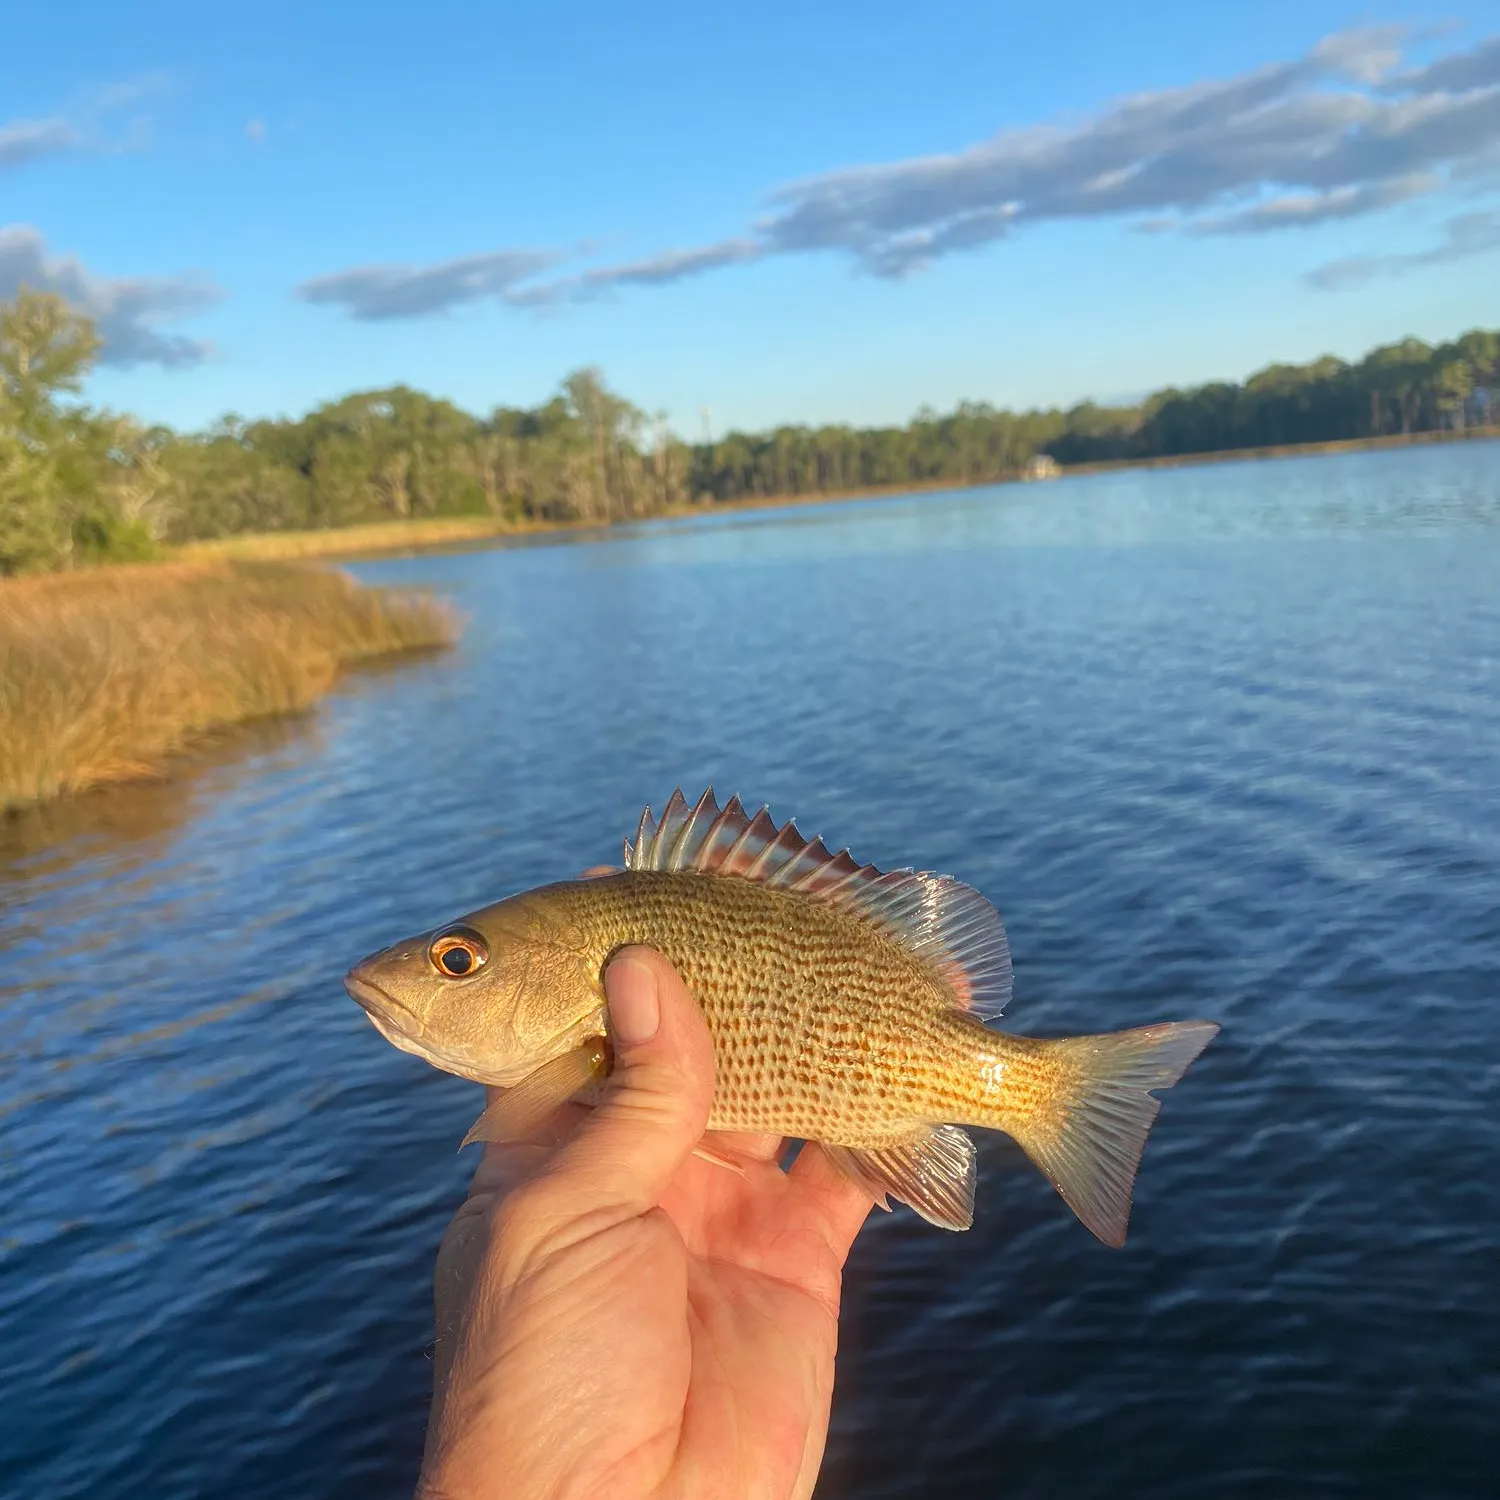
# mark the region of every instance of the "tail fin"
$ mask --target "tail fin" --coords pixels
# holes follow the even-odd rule
[[[1106,1244],[1116,1247],[1124,1245],[1134,1182],[1145,1141],[1161,1103],[1147,1091],[1173,1086],[1219,1031],[1217,1023],[1185,1022],[1153,1025],[1111,1034],[1038,1041],[1038,1062],[1057,1078],[1058,1106],[1021,1130],[1006,1126],[1087,1228]]]

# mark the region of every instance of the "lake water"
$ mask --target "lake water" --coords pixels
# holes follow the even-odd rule
[[[311,717],[240,733],[163,785],[117,790],[0,826],[0,1493],[18,1497],[394,1497],[410,1493],[424,1427],[432,1254],[470,1168],[455,1152],[479,1093],[384,1044],[338,983],[352,957],[501,895],[614,857],[644,802],[712,780],[882,862],[947,870],[982,889],[1005,913],[1016,959],[1013,1029],[1060,1034],[1204,1015],[1226,1029],[1166,1102],[1146,1156],[1127,1250],[1095,1244],[1043,1182],[982,1143],[978,1222],[967,1236],[932,1230],[905,1211],[874,1217],[850,1264],[834,1426],[819,1497],[1467,1497],[1493,1494],[1500,1463],[1500,444],[1209,467],[648,524],[604,539],[362,565],[368,579],[427,583],[457,598],[470,623],[455,653],[352,678]]]

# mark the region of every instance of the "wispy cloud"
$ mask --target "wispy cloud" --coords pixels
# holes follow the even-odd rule
[[[222,299],[223,291],[197,276],[112,278],[94,275],[75,258],[50,255],[40,232],[30,225],[0,226],[0,301],[13,296],[22,287],[56,293],[94,320],[103,340],[102,362],[122,366],[151,362],[169,368],[198,364],[211,350],[207,343],[164,330],[161,326],[196,316]]]
[[[669,251],[644,259],[505,289],[505,301],[517,306],[542,306],[564,301],[580,301],[600,297],[621,286],[668,284],[729,266],[759,259],[767,253],[766,247],[750,237],[740,237],[692,249]]]
[[[0,170],[22,166],[39,159],[73,149],[79,142],[78,130],[62,116],[37,120],[17,120],[0,126]]]
[[[384,265],[360,267],[306,281],[296,291],[304,301],[342,306],[355,319],[375,321],[422,316],[443,311],[459,305],[505,294],[519,283],[558,264],[565,257],[560,253],[516,248],[451,260],[427,267]]]
[[[1396,75],[1391,81],[1391,87],[1420,93],[1445,92],[1463,92],[1500,84],[1500,35],[1484,41],[1467,51],[1443,57],[1424,67]]]
[[[771,191],[763,214],[739,235],[698,246],[539,280],[540,264],[522,270],[517,258],[545,252],[506,250],[430,268],[372,268],[321,278],[298,289],[307,300],[340,302],[356,317],[417,317],[486,295],[520,306],[587,300],[618,287],[664,284],[768,256],[839,253],[868,275],[904,278],[951,254],[979,249],[1050,220],[1123,220],[1150,229],[1205,235],[1256,234],[1373,214],[1404,201],[1440,192],[1500,153],[1500,36],[1417,67],[1407,66],[1408,33],[1400,27],[1371,27],[1332,34],[1299,58],[1222,80],[1124,97],[1082,122],[1014,128],[956,152],[827,172]],[[454,269],[503,264],[499,277],[454,275]]]
[[[158,75],[148,75],[93,91],[47,117],[0,122],[0,171],[22,167],[46,158],[81,150],[110,150],[142,144],[149,125],[138,107],[164,90],[166,81]]]
[[[1377,277],[1400,274],[1500,250],[1500,211],[1476,211],[1453,217],[1446,223],[1443,240],[1426,250],[1412,253],[1356,256],[1333,261],[1309,273],[1304,280],[1318,290],[1333,291],[1354,287]]]
[[[1174,226],[1195,234],[1252,234],[1299,226],[1307,227],[1332,220],[1361,216],[1430,192],[1441,184],[1441,179],[1434,173],[1415,173],[1381,182],[1341,187],[1321,193],[1292,194],[1267,199],[1248,208],[1217,216],[1206,216]]]

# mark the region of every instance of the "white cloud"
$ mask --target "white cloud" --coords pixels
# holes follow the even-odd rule
[[[1223,215],[1202,217],[1180,226],[1195,234],[1235,234],[1258,233],[1360,216],[1432,191],[1442,182],[1434,173],[1415,173],[1381,182],[1336,188],[1326,192],[1294,194],[1267,199],[1252,206]]]
[[[0,126],[0,170],[21,166],[47,156],[59,154],[74,148],[79,144],[79,133],[70,122],[60,117],[38,120],[17,120]]]
[[[1313,61],[1361,83],[1374,84],[1387,77],[1403,60],[1402,46],[1406,39],[1406,29],[1400,26],[1373,26],[1353,29],[1331,35],[1313,48],[1310,56]]]
[[[121,119],[122,113],[161,93],[167,84],[159,75],[148,75],[91,92],[49,117],[0,122],[0,171],[17,168],[45,158],[77,150],[104,150],[141,144],[147,132],[147,121],[139,114],[128,120]]]
[[[306,281],[296,291],[304,301],[342,306],[355,319],[375,321],[428,315],[489,297],[501,296],[520,282],[556,265],[563,257],[557,252],[510,249],[451,260],[428,267],[381,265],[356,268]]]
[[[504,299],[515,306],[542,306],[564,301],[580,301],[603,295],[620,286],[667,284],[727,266],[760,259],[767,250],[751,237],[741,237],[688,250],[668,251],[652,257],[608,267],[599,268],[547,281],[506,288]]]
[[[1420,92],[1462,92],[1500,83],[1500,35],[1479,44],[1472,49],[1442,58],[1424,67],[1398,75],[1392,80],[1393,86]]]
[[[101,277],[89,271],[75,258],[49,255],[43,236],[31,225],[0,226],[0,300],[12,297],[22,286],[59,295],[93,319],[103,340],[101,362],[117,365],[152,363],[171,368],[198,364],[210,351],[207,343],[164,330],[161,326],[197,315],[223,298],[222,291],[196,276],[117,278]]]
[[[886,279],[908,276],[946,255],[978,249],[1050,220],[1123,220],[1148,229],[1219,235],[1254,234],[1368,215],[1487,172],[1500,154],[1500,36],[1404,70],[1407,33],[1399,27],[1347,30],[1325,38],[1300,58],[1229,78],[1121,98],[1080,124],[1041,124],[1007,131],[955,152],[831,171],[773,190],[765,213],[742,235],[538,282],[546,252],[505,250],[433,267],[367,268],[321,278],[299,289],[308,300],[342,303],[355,317],[419,317],[484,295],[526,306],[583,300],[620,286],[661,284],[768,256],[831,252],[847,255],[860,270]]]
[[[1308,274],[1304,280],[1316,289],[1330,291],[1346,289],[1384,275],[1396,275],[1500,250],[1500,211],[1477,211],[1452,217],[1445,226],[1443,240],[1426,250],[1412,253],[1355,256],[1333,261]]]

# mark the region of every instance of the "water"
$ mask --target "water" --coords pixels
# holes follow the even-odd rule
[[[17,1497],[385,1497],[410,1493],[425,1418],[430,1260],[467,1171],[453,1148],[478,1108],[477,1091],[383,1044],[337,983],[352,956],[502,894],[612,857],[644,800],[712,780],[853,844],[861,857],[958,873],[998,901],[1016,952],[1015,1029],[1076,1032],[1202,1014],[1226,1031],[1167,1101],[1148,1151],[1128,1250],[1095,1245],[1044,1184],[983,1147],[978,1225],[965,1237],[929,1229],[904,1211],[874,1219],[852,1259],[824,1497],[1471,1496],[1494,1493],[1500,1408],[1500,445],[1204,468],[648,525],[603,541],[380,563],[360,572],[451,591],[471,620],[451,657],[353,679],[311,718],[240,734],[169,782],[85,799],[0,829],[0,1492]]]

